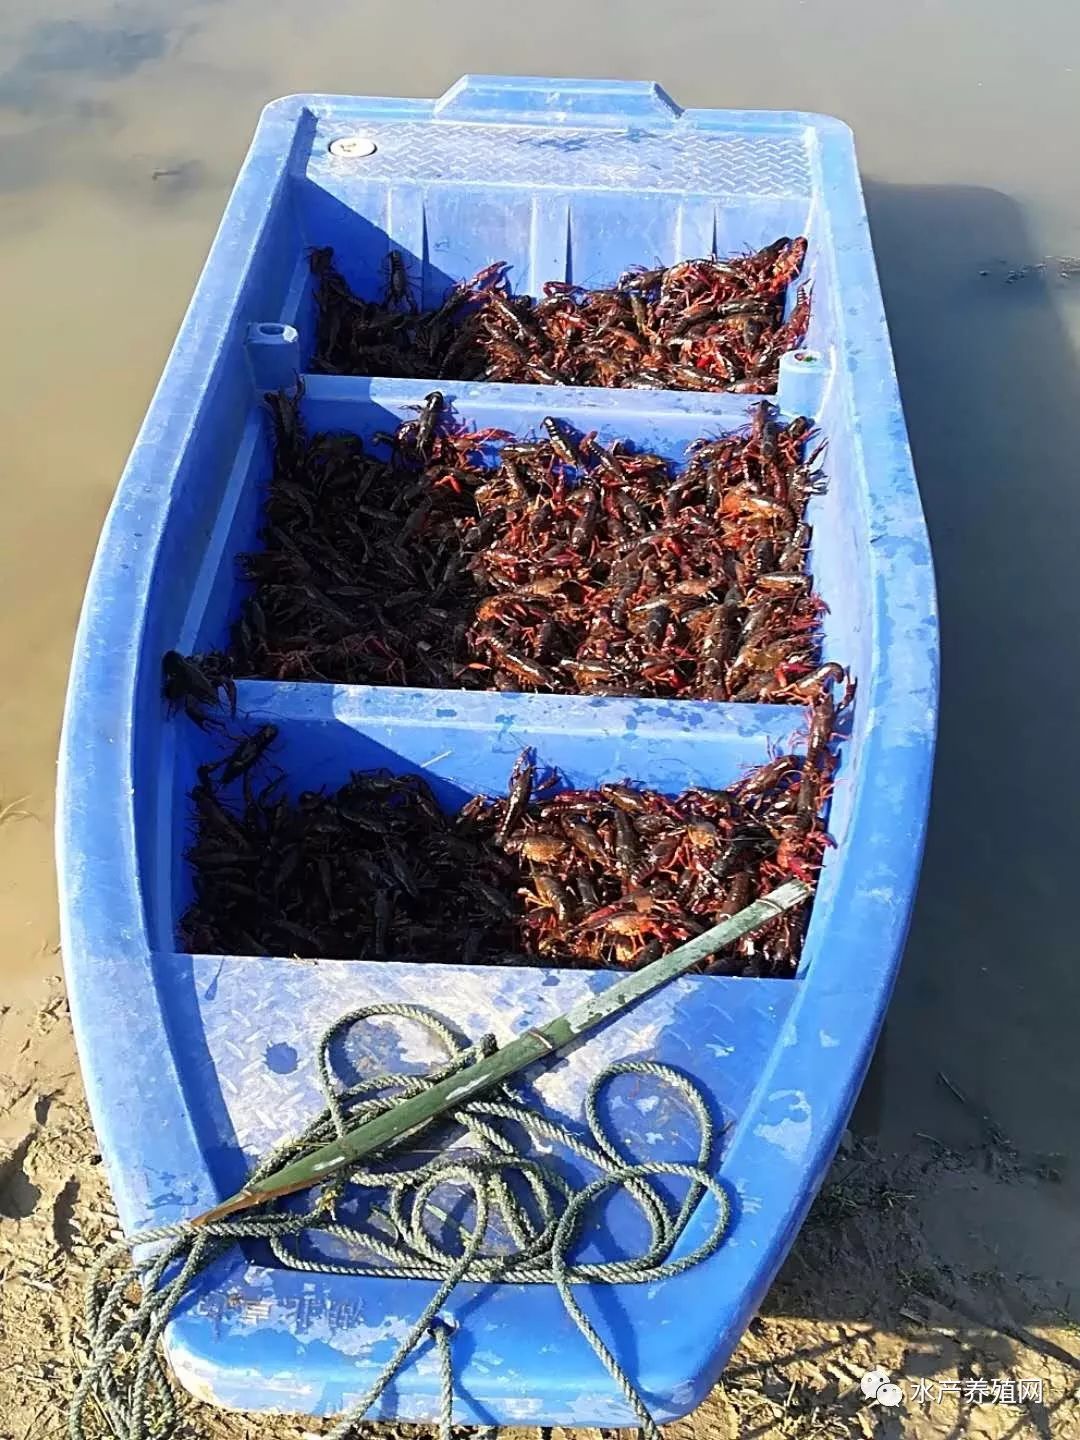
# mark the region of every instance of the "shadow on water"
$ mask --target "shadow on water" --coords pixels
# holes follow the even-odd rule
[[[0,76],[0,105],[30,115],[53,111],[59,92],[75,78],[112,81],[127,77],[151,61],[161,60],[169,51],[172,24],[166,15],[119,10],[114,19],[100,23],[79,19],[41,20],[31,25],[17,44],[17,61]]]
[[[1075,1062],[1080,986],[1072,905],[1080,776],[1070,754],[1080,715],[1080,688],[1071,662],[1080,615],[1073,554],[1080,516],[1074,436],[1080,405],[1080,374],[1066,321],[1080,289],[1033,251],[1019,206],[1006,195],[981,188],[900,186],[870,182],[866,194],[913,452],[935,556],[942,631],[941,718],[932,816],[915,918],[887,1029],[852,1124],[857,1133],[879,1136],[880,1153],[902,1152],[895,1162],[878,1161],[874,1149],[840,1158],[761,1314],[859,1322],[910,1339],[926,1374],[949,1375],[1000,1340],[999,1373],[1017,1373],[1010,1346],[1017,1338],[1076,1375],[1080,1362],[1028,1330],[1059,1315],[1080,1297],[1080,1231],[1076,1203],[1080,1071]],[[839,1343],[824,1335],[815,1359],[846,1351],[851,1334]],[[1036,1423],[1036,1433],[1053,1433],[1053,1406]],[[754,1370],[735,1357],[727,1378]],[[943,1071],[967,1104],[941,1082]]]
[[[0,72],[0,119],[16,124],[20,132],[0,150],[0,194],[43,190],[54,183],[74,180],[98,190],[118,202],[170,206],[205,188],[208,170],[204,161],[171,152],[140,156],[114,152],[111,141],[124,119],[115,97],[121,84],[148,67],[168,59],[199,26],[153,1],[144,4],[117,6],[99,21],[73,18],[38,20],[11,35],[6,47],[12,58]]]
[[[1039,270],[1019,207],[1008,196],[980,188],[895,186],[868,184],[867,199],[910,435],[935,557],[942,632],[941,717],[933,807],[918,908],[890,1020],[880,1127],[897,1144],[937,1116],[965,1123],[935,1076],[942,1069],[1025,1151],[1055,1152],[1076,1144],[1080,1094],[1074,1027],[1080,999],[1073,900],[1080,773],[1069,758],[1080,715],[1080,689],[1071,659],[1080,616],[1080,590],[1072,579],[1080,509],[1075,436],[1080,393],[1077,358],[1063,319],[1067,305],[1080,308],[1080,287]],[[942,1138],[972,1138],[956,1128]]]

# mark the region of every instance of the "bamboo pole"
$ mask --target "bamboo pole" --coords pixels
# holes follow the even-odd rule
[[[720,923],[602,991],[590,995],[563,1014],[520,1035],[485,1058],[349,1130],[345,1134],[250,1185],[212,1209],[192,1219],[192,1225],[204,1225],[232,1213],[318,1184],[338,1171],[407,1136],[440,1115],[456,1109],[528,1065],[557,1053],[581,1036],[680,975],[704,959],[808,899],[812,892],[800,881],[789,881]]]

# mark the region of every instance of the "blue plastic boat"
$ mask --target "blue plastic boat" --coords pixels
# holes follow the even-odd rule
[[[784,415],[809,414],[827,438],[827,491],[811,500],[813,574],[827,605],[825,652],[851,666],[859,690],[829,815],[832,838],[796,979],[685,978],[629,1012],[532,1082],[548,1111],[578,1125],[587,1080],[613,1058],[655,1057],[692,1073],[726,1126],[719,1173],[735,1204],[729,1237],[709,1260],[657,1286],[582,1290],[579,1299],[661,1420],[682,1415],[703,1400],[768,1287],[829,1164],[874,1049],[904,944],[922,850],[936,719],[937,631],[930,552],[912,469],[850,133],[841,122],[813,114],[681,110],[654,84],[467,76],[437,101],[295,96],[267,108],[105,525],[79,628],[61,751],[58,854],[65,960],[76,1034],[93,1115],[125,1228],[159,1225],[202,1211],[239,1187],[253,1162],[316,1111],[315,1040],[342,1011],[377,1000],[410,999],[437,1009],[468,1035],[508,1035],[559,1012],[613,976],[574,971],[178,954],[175,926],[192,888],[183,853],[191,832],[187,793],[215,742],[161,700],[161,654],[221,646],[241,602],[234,557],[254,545],[271,455],[261,394],[309,368],[314,319],[308,251],[325,245],[361,294],[378,288],[390,247],[402,251],[429,304],[485,263],[506,258],[517,289],[535,294],[546,279],[606,284],[627,267],[761,246],[781,235],[807,234],[814,314],[804,350],[783,358],[777,403]],[[447,807],[479,792],[500,793],[523,745],[574,786],[627,778],[666,791],[725,784],[796,738],[806,719],[797,707],[241,682],[237,721],[279,727],[278,761],[298,789],[340,784],[352,768],[422,771]],[[433,1291],[426,1281],[295,1272],[237,1247],[207,1272],[168,1329],[169,1358],[186,1387],[225,1407],[333,1413],[364,1392]],[[628,1424],[635,1418],[549,1286],[468,1285],[453,1295],[458,1419],[482,1423]],[[737,395],[472,384],[444,384],[447,400],[464,420],[528,434],[545,414],[679,458],[693,439],[746,425],[753,398]],[[431,387],[424,381],[305,375],[310,426],[368,434],[394,428]],[[625,1143],[635,1155],[687,1159],[682,1110],[629,1087],[615,1098]],[[425,1349],[382,1397],[380,1414],[420,1419],[437,1413],[438,1366]],[[421,1040],[386,1038],[398,1062],[430,1063]],[[709,1221],[694,1215],[686,1243]]]

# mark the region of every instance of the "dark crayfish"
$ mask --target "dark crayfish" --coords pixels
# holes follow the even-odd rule
[[[220,657],[184,656],[173,649],[162,656],[163,693],[172,710],[182,709],[201,728],[221,725],[220,720],[206,712],[220,707],[220,692],[224,691],[232,714],[236,713],[236,689],[233,679],[220,668]]]
[[[468,430],[454,420],[439,390],[385,439],[390,457],[382,458],[353,435],[307,433],[296,397],[274,396],[275,456],[260,549],[240,558],[254,588],[233,631],[228,655],[192,657],[192,677],[194,714],[203,718],[219,676],[234,674],[275,679],[797,704],[813,698],[808,678],[819,672],[821,604],[805,566],[811,531],[804,515],[820,481],[804,451],[814,442],[810,422],[801,416],[785,424],[765,401],[756,406],[745,432],[696,441],[682,466],[622,442],[606,443],[548,415],[537,438],[512,438],[492,429]],[[668,299],[695,272],[693,266],[664,291]]]
[[[501,380],[529,383],[648,387],[769,393],[776,389],[780,354],[801,344],[809,324],[809,290],[802,286],[790,315],[785,318],[785,296],[802,269],[807,249],[805,237],[783,237],[753,254],[683,260],[671,266],[626,271],[612,286],[592,289],[562,282],[546,282],[541,299],[511,293],[506,262],[495,262],[451,290],[437,309],[420,311],[400,251],[390,250],[384,301],[366,302],[351,292],[326,249],[311,252],[318,316],[314,368],[329,372]]]
[[[272,724],[265,724],[239,742],[232,751],[218,761],[202,765],[199,769],[200,780],[205,784],[211,776],[217,776],[218,783],[224,787],[241,778],[245,778],[264,756],[278,736],[278,728]]]
[[[337,792],[306,791],[294,802],[280,797],[276,783],[257,791],[246,779],[275,736],[270,725],[247,737],[224,760],[203,767],[194,792],[195,838],[188,852],[196,898],[181,922],[181,942],[212,951],[382,958],[396,956],[452,962],[638,966],[792,876],[814,886],[828,841],[823,821],[835,762],[831,742],[839,713],[830,692],[823,687],[810,715],[810,743],[805,753],[778,756],[720,790],[693,788],[673,797],[626,783],[557,792],[557,776],[541,770],[531,750],[520,754],[501,799],[474,798],[454,818],[443,814],[422,777],[381,772],[353,774]],[[710,967],[729,973],[786,976],[795,972],[804,918],[785,916],[714,960]],[[219,792],[243,775],[243,798],[229,800]]]
[[[402,254],[398,251],[391,249],[387,257],[388,279],[386,297],[387,305],[397,307],[404,305],[414,314],[419,311]]]

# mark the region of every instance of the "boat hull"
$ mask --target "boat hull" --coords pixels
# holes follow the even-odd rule
[[[684,978],[616,1020],[528,1084],[549,1113],[579,1125],[587,1080],[613,1058],[662,1059],[696,1078],[724,1130],[718,1173],[734,1201],[729,1238],[710,1259],[662,1285],[581,1288],[579,1300],[661,1421],[686,1413],[706,1395],[779,1266],[825,1173],[864,1076],[894,983],[914,898],[928,804],[937,703],[937,629],[932,572],[849,132],[827,116],[679,110],[654,86],[467,78],[437,102],[296,96],[267,110],[106,522],[80,623],[61,750],[58,835],[63,947],[75,1030],[94,1121],[125,1229],[167,1223],[204,1210],[238,1187],[253,1162],[319,1108],[314,1065],[317,1037],[346,1009],[392,998],[431,1005],[471,1038],[492,1030],[500,1041],[561,1011],[612,976],[561,970],[183,954],[174,936],[191,891],[189,791],[216,742],[162,702],[160,656],[222,645],[241,601],[234,557],[255,545],[271,455],[260,393],[308,370],[314,324],[308,248],[330,243],[353,287],[372,294],[390,244],[404,251],[428,304],[478,266],[505,255],[533,294],[546,278],[609,282],[628,264],[757,246],[783,233],[807,233],[815,312],[803,360],[784,357],[777,403],[783,414],[808,413],[828,439],[826,492],[811,499],[814,581],[827,603],[824,652],[851,666],[859,688],[829,810],[832,839],[795,979]],[[275,757],[295,791],[341,783],[353,768],[421,772],[449,810],[476,793],[498,793],[524,744],[573,786],[628,778],[673,794],[693,783],[719,788],[797,740],[806,718],[794,707],[241,682],[236,725],[276,724]],[[204,1398],[233,1408],[336,1413],[364,1394],[432,1294],[431,1282],[297,1273],[236,1250],[207,1271],[168,1328],[169,1358],[184,1384]],[[635,1417],[549,1286],[461,1285],[445,1309],[457,1328],[455,1417],[463,1422],[628,1425]],[[468,423],[528,434],[546,414],[680,458],[694,439],[745,425],[751,397],[446,382],[446,402]],[[431,382],[304,374],[306,423],[368,436],[410,417]],[[634,1155],[687,1160],[686,1118],[675,1102],[626,1090],[616,1111]],[[436,1415],[440,1380],[434,1354],[422,1349],[373,1413],[415,1419]],[[421,1041],[380,1031],[358,1038],[357,1064],[434,1061]],[[333,141],[361,133],[376,143],[369,163],[332,152]],[[686,1246],[709,1227],[708,1199],[691,1220]],[[613,1222],[620,1243],[635,1243],[631,1213]]]

